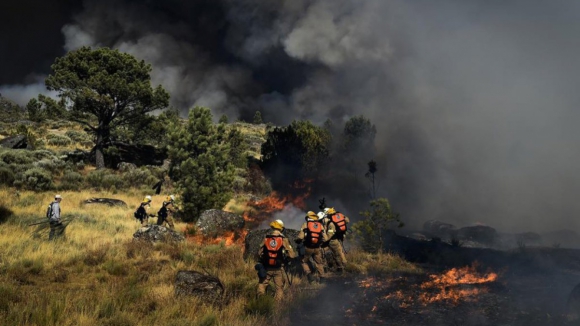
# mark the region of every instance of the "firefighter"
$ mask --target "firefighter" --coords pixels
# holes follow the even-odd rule
[[[283,222],[274,221],[270,223],[271,230],[264,239],[264,243],[260,248],[258,254],[260,258],[260,263],[256,265],[256,270],[258,270],[259,282],[257,289],[257,295],[260,296],[265,294],[268,284],[272,279],[275,289],[275,300],[279,301],[283,298],[284,276],[284,265],[288,259],[297,257],[287,238],[281,232],[283,229]]]
[[[327,234],[329,239],[328,245],[333,254],[334,259],[337,267],[337,272],[342,272],[347,262],[343,243],[347,228],[350,221],[348,217],[337,211],[332,207],[324,209],[325,217],[325,226],[327,230]]]
[[[304,255],[301,260],[303,269],[310,283],[319,282],[322,277],[324,277],[324,269],[323,252],[321,247],[324,242],[327,242],[328,238],[323,225],[316,213],[309,211],[305,218],[306,222],[302,224],[299,235],[295,241],[298,243],[303,243],[305,248]],[[315,271],[312,271],[308,263],[312,257],[312,261]]]
[[[61,236],[64,230],[64,227],[61,221],[61,212],[60,203],[62,200],[62,196],[57,194],[54,200],[50,205],[47,214],[48,219],[49,217],[50,231],[49,236],[49,240],[53,240]]]
[[[148,226],[148,217],[153,216],[152,214],[148,214],[147,210],[151,207],[151,203],[152,199],[151,196],[146,196],[143,200],[140,205],[134,213],[134,217],[138,220],[139,220],[142,226],[144,227]]]
[[[173,214],[179,209],[174,205],[175,199],[175,195],[166,196],[166,200],[163,202],[162,206],[158,212],[157,217],[157,225],[162,225],[166,224],[170,229],[174,229],[174,223]]]

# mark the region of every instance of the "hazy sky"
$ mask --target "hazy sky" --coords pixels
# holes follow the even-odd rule
[[[185,111],[193,105],[206,105],[217,114],[248,118],[259,108],[265,120],[284,125],[294,119],[307,118],[319,123],[328,118],[341,122],[356,114],[365,114],[376,123],[380,193],[391,198],[394,206],[410,223],[436,218],[462,226],[482,222],[505,230],[536,231],[565,228],[580,230],[577,214],[580,204],[576,197],[580,190],[578,112],[580,76],[580,3],[575,1],[393,0],[283,0],[274,2],[254,0],[163,1],[53,1],[11,0],[0,3],[0,93],[22,103],[42,90],[43,79],[55,57],[84,45],[113,47],[153,63],[153,81],[171,91],[172,104]]]

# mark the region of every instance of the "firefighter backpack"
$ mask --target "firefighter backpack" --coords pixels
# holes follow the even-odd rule
[[[309,221],[307,222],[306,235],[305,240],[307,245],[313,247],[317,247],[321,245],[323,240],[322,239],[323,227],[321,222],[315,221]]]
[[[340,234],[344,234],[347,230],[347,226],[345,216],[341,213],[337,212],[331,216],[331,220],[334,224],[336,228],[337,233]]]
[[[262,258],[262,262],[265,267],[274,268],[281,268],[283,261],[283,236],[270,236],[265,237],[264,244],[264,249]]]

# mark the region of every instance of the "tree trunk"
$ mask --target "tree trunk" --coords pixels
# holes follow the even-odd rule
[[[104,154],[103,152],[105,144],[109,142],[110,138],[110,130],[108,125],[105,126],[101,121],[97,130],[97,138],[95,150],[96,168],[99,169],[105,168]]]
[[[105,166],[103,150],[103,138],[102,131],[99,131],[97,135],[97,139],[95,149],[95,156],[96,160],[95,164],[97,169],[103,169]]]

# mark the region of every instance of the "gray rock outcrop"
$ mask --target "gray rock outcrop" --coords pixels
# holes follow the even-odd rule
[[[185,241],[185,236],[171,229],[167,228],[163,226],[155,225],[150,225],[146,227],[142,227],[133,234],[133,240],[145,241],[152,242],[176,242]]]
[[[9,137],[5,138],[0,141],[0,146],[5,148],[16,149],[32,149],[32,147],[28,142],[28,138],[24,135],[17,135]]]
[[[109,206],[114,207],[114,206],[123,207],[127,207],[127,205],[124,201],[116,199],[106,198],[91,198],[86,200],[85,201],[84,199],[83,204],[100,204]]]
[[[196,223],[197,228],[205,237],[214,237],[222,235],[227,232],[233,232],[241,230],[245,226],[245,221],[242,216],[221,210],[211,209],[203,212]]]
[[[222,298],[224,291],[224,287],[221,281],[216,277],[210,275],[206,275],[195,271],[179,271],[176,276],[175,285],[175,295],[179,296],[181,295],[201,297],[205,302],[214,302]]]

